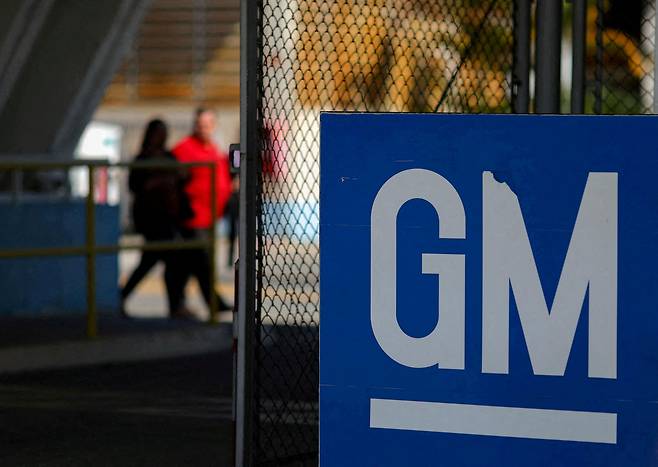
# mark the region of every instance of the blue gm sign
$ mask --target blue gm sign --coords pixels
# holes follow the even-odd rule
[[[321,293],[320,458],[322,466],[658,466],[658,119],[650,117],[503,116],[371,114],[328,114],[321,116]]]

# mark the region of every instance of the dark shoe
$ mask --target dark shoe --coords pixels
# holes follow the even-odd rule
[[[233,307],[228,304],[221,296],[222,295],[218,295],[217,298],[217,310],[220,311],[228,311],[233,309]]]
[[[180,306],[176,311],[170,313],[169,317],[172,319],[195,320],[198,320],[197,315],[185,306]]]

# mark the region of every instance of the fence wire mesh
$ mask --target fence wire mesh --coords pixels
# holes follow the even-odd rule
[[[261,67],[259,113],[262,166],[259,213],[257,327],[255,382],[254,457],[256,465],[317,465],[318,444],[319,258],[319,113],[324,110],[423,112],[510,112],[513,52],[514,0],[293,0],[289,1],[261,0],[259,34]]]
[[[594,63],[592,80],[593,86],[593,112],[597,114],[640,114],[653,113],[654,89],[654,62],[656,13],[654,0],[595,0],[589,4],[588,41],[595,46],[590,48],[589,62]]]

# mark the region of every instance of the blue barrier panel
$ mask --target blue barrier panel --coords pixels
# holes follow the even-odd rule
[[[324,113],[321,117],[321,215],[320,460],[322,466],[398,466],[403,465],[500,466],[641,466],[658,465],[658,271],[655,265],[658,255],[658,159],[652,135],[658,127],[655,117],[503,116]]]
[[[263,207],[263,218],[287,220],[284,222],[267,224],[263,226],[265,235],[269,237],[276,236],[280,236],[301,243],[308,244],[318,241],[318,206],[316,201],[305,199],[297,199],[299,200],[284,202],[268,202]]]
[[[0,289],[3,295],[0,301],[0,314],[82,313],[86,312],[86,281],[85,256],[40,258],[0,259]],[[0,249],[72,246],[84,246],[86,242],[85,235],[85,201],[24,201],[18,204],[0,203],[0,217],[2,221],[0,232]],[[97,256],[97,305],[100,310],[118,310],[118,263],[116,254]],[[96,240],[98,244],[113,245],[119,242],[119,215],[117,206],[98,205],[96,209]]]

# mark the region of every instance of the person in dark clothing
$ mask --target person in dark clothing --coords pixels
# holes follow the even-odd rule
[[[180,230],[182,225],[192,214],[184,189],[186,178],[185,172],[179,169],[159,168],[133,168],[129,176],[129,187],[134,197],[132,214],[135,230],[143,236],[147,242],[160,241],[170,241],[181,237]],[[190,313],[182,307],[179,299],[171,295],[176,287],[175,271],[182,259],[181,253],[169,251],[144,251],[141,256],[140,263],[132,273],[121,291],[121,312],[125,315],[124,302],[139,283],[160,260],[165,263],[165,277],[170,316],[176,317]],[[156,119],[148,123],[140,152],[135,158],[135,162],[176,162],[174,155],[166,149],[167,127],[163,121]]]

